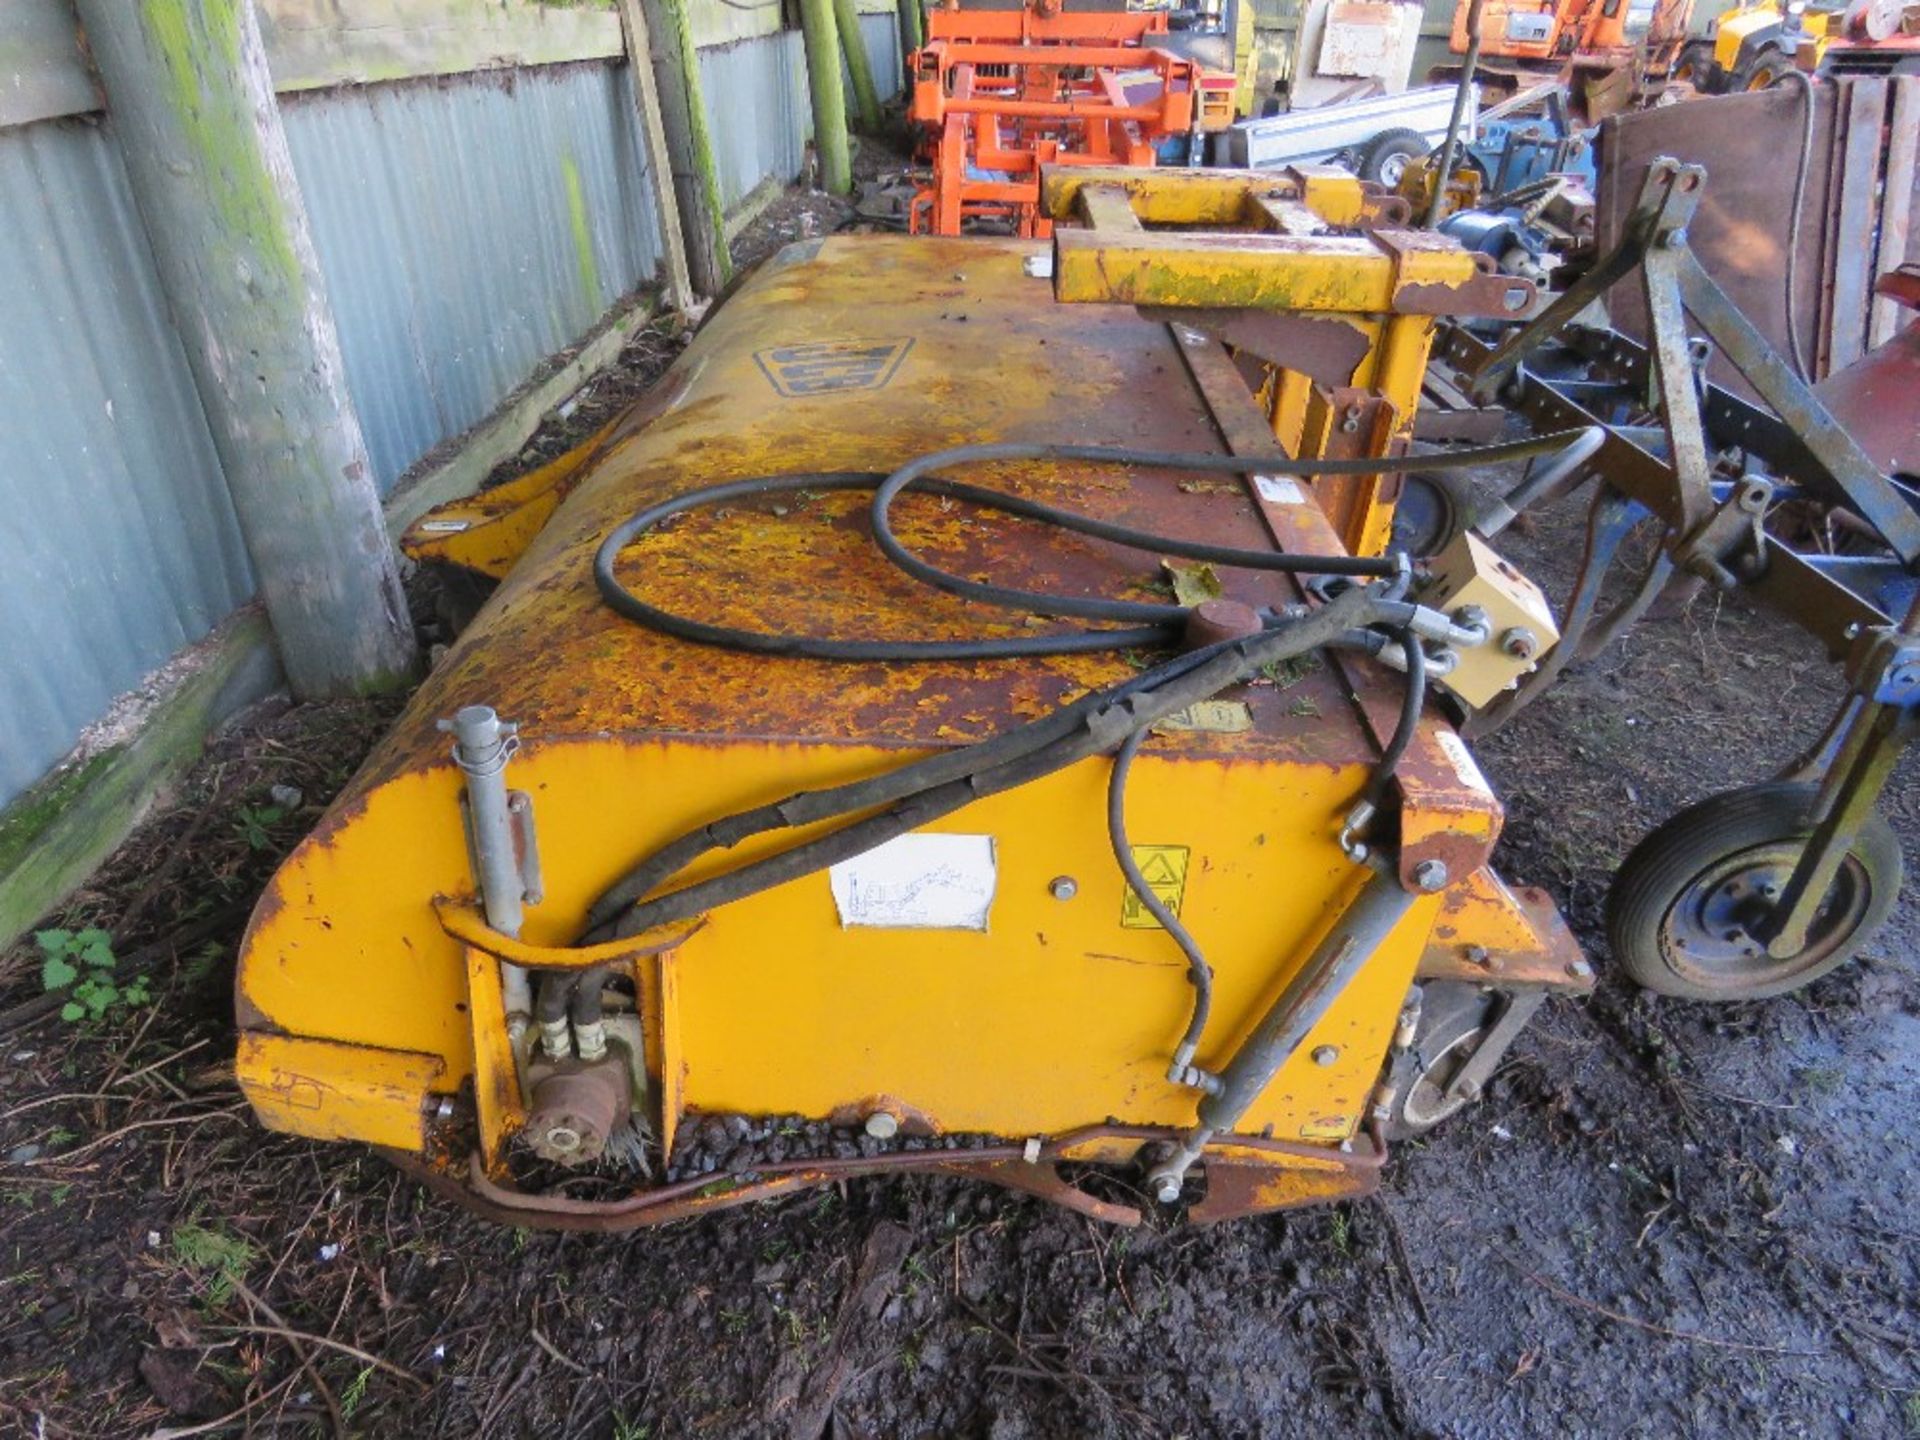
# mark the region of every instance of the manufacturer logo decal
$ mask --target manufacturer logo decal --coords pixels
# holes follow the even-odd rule
[[[839,392],[879,390],[890,382],[914,342],[909,338],[886,341],[826,341],[774,347],[755,353],[756,362],[779,394],[792,398]]]
[[[1153,893],[1177,918],[1180,914],[1191,854],[1187,846],[1133,845],[1133,857]],[[1126,928],[1159,928],[1159,923],[1129,885],[1124,893],[1121,923]]]

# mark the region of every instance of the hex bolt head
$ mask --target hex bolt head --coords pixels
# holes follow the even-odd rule
[[[887,1111],[875,1111],[868,1116],[864,1123],[864,1130],[870,1137],[881,1140],[892,1139],[899,1132],[899,1120]]]
[[[1413,869],[1411,876],[1416,886],[1422,891],[1431,893],[1445,888],[1450,878],[1447,865],[1442,861],[1430,858],[1419,862]]]
[[[1155,1198],[1162,1204],[1172,1205],[1179,1200],[1182,1189],[1182,1183],[1179,1177],[1171,1174],[1163,1174],[1153,1178]]]
[[[1573,961],[1566,966],[1566,972],[1570,977],[1583,980],[1591,978],[1594,972],[1590,963],[1583,959]]]
[[[1077,895],[1078,889],[1077,881],[1072,876],[1060,875],[1051,880],[1048,885],[1048,892],[1055,900],[1064,902],[1072,899]]]
[[[1509,657],[1521,660],[1531,660],[1540,651],[1538,637],[1526,627],[1514,627],[1504,631],[1500,638],[1500,650]]]
[[[1316,1065],[1324,1068],[1333,1065],[1338,1058],[1340,1053],[1338,1047],[1330,1045],[1322,1045],[1315,1048],[1312,1052],[1312,1059]]]

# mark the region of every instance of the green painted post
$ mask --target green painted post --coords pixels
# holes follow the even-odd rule
[[[924,44],[924,27],[921,0],[896,0],[906,86],[910,98],[913,81],[912,57]]]
[[[76,7],[102,85],[149,242],[215,443],[291,687],[304,698],[366,692],[403,684],[416,664],[415,642],[361,427],[347,390],[341,352],[250,0],[78,0]]]
[[[845,194],[852,190],[847,121],[834,0],[799,0],[806,55],[817,152],[819,156],[822,187],[830,193]]]
[[[848,71],[852,79],[854,95],[861,129],[868,134],[878,133],[880,124],[880,107],[870,63],[859,22],[856,0],[834,0],[835,20]]]

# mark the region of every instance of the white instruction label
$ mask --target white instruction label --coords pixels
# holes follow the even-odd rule
[[[1443,729],[1437,733],[1437,740],[1462,782],[1467,786],[1488,795],[1492,794],[1491,788],[1479,767],[1459,735],[1452,731]]]
[[[1303,492],[1298,484],[1291,478],[1266,475],[1255,475],[1254,480],[1257,491],[1261,499],[1269,503],[1288,505],[1297,505],[1304,502]]]
[[[903,835],[829,869],[829,884],[843,927],[947,929],[986,931],[997,878],[994,842],[989,835],[915,834]]]

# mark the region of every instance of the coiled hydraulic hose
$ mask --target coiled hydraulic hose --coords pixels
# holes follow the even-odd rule
[[[1055,595],[973,581],[940,569],[914,555],[892,531],[890,512],[893,501],[908,487],[1157,554],[1263,571],[1368,577],[1392,575],[1398,564],[1390,558],[1313,555],[1220,546],[1134,530],[1011,494],[934,476],[938,468],[998,461],[1079,461],[1206,473],[1329,476],[1453,469],[1529,458],[1563,448],[1580,432],[1558,432],[1525,440],[1442,453],[1348,460],[1316,460],[1166,452],[1078,445],[998,444],[961,447],[921,456],[893,472],[830,472],[758,477],[694,489],[638,512],[607,535],[594,557],[594,576],[602,597],[617,613],[680,639],[759,654],[867,663],[1014,658],[1160,646],[1177,640],[1188,612],[1182,606]],[[871,512],[875,543],[896,565],[925,584],[974,600],[1027,613],[1128,622],[1128,628],[1077,630],[1062,634],[945,641],[882,641],[769,633],[699,621],[640,600],[617,576],[617,559],[627,547],[673,517],[708,507],[802,491],[829,491],[874,490]]]
[[[754,653],[867,663],[1011,658],[1166,645],[1178,639],[1189,613],[1184,606],[1063,596],[970,580],[928,563],[904,546],[891,526],[891,505],[912,488],[1145,551],[1252,570],[1369,578],[1317,610],[1265,616],[1265,631],[1196,650],[986,741],[935,755],[867,780],[800,794],[710,823],[676,838],[634,866],[592,905],[583,945],[686,919],[852,858],[969,804],[1119,746],[1109,792],[1109,837],[1129,885],[1187,955],[1196,1001],[1176,1061],[1190,1061],[1208,1019],[1211,972],[1197,943],[1144,882],[1125,839],[1124,788],[1133,760],[1153,723],[1281,661],[1339,643],[1378,650],[1377,625],[1404,627],[1414,607],[1399,599],[1407,578],[1402,559],[1255,551],[1159,536],[934,474],[945,467],[1008,461],[1075,461],[1212,473],[1329,476],[1463,468],[1526,458],[1564,449],[1578,431],[1497,445],[1419,456],[1334,460],[1185,454],[1112,447],[1005,443],[959,447],[924,455],[890,473],[832,472],[761,477],[703,487],[642,510],[608,534],[594,557],[595,584],[615,612],[681,639]],[[617,561],[628,546],[671,518],[705,507],[797,491],[874,491],[870,514],[876,544],[896,566],[923,583],[974,601],[1043,615],[1130,623],[1053,635],[946,641],[882,641],[758,632],[679,616],[640,599],[617,578]],[[653,892],[706,853],[773,830],[803,826],[872,811],[832,832],[704,881],[656,896]],[[1425,692],[1425,658],[1413,633],[1402,631],[1409,672],[1405,704],[1367,793],[1378,802],[1414,732]],[[591,972],[549,976],[539,1006],[544,1016],[592,1006],[599,978]]]

